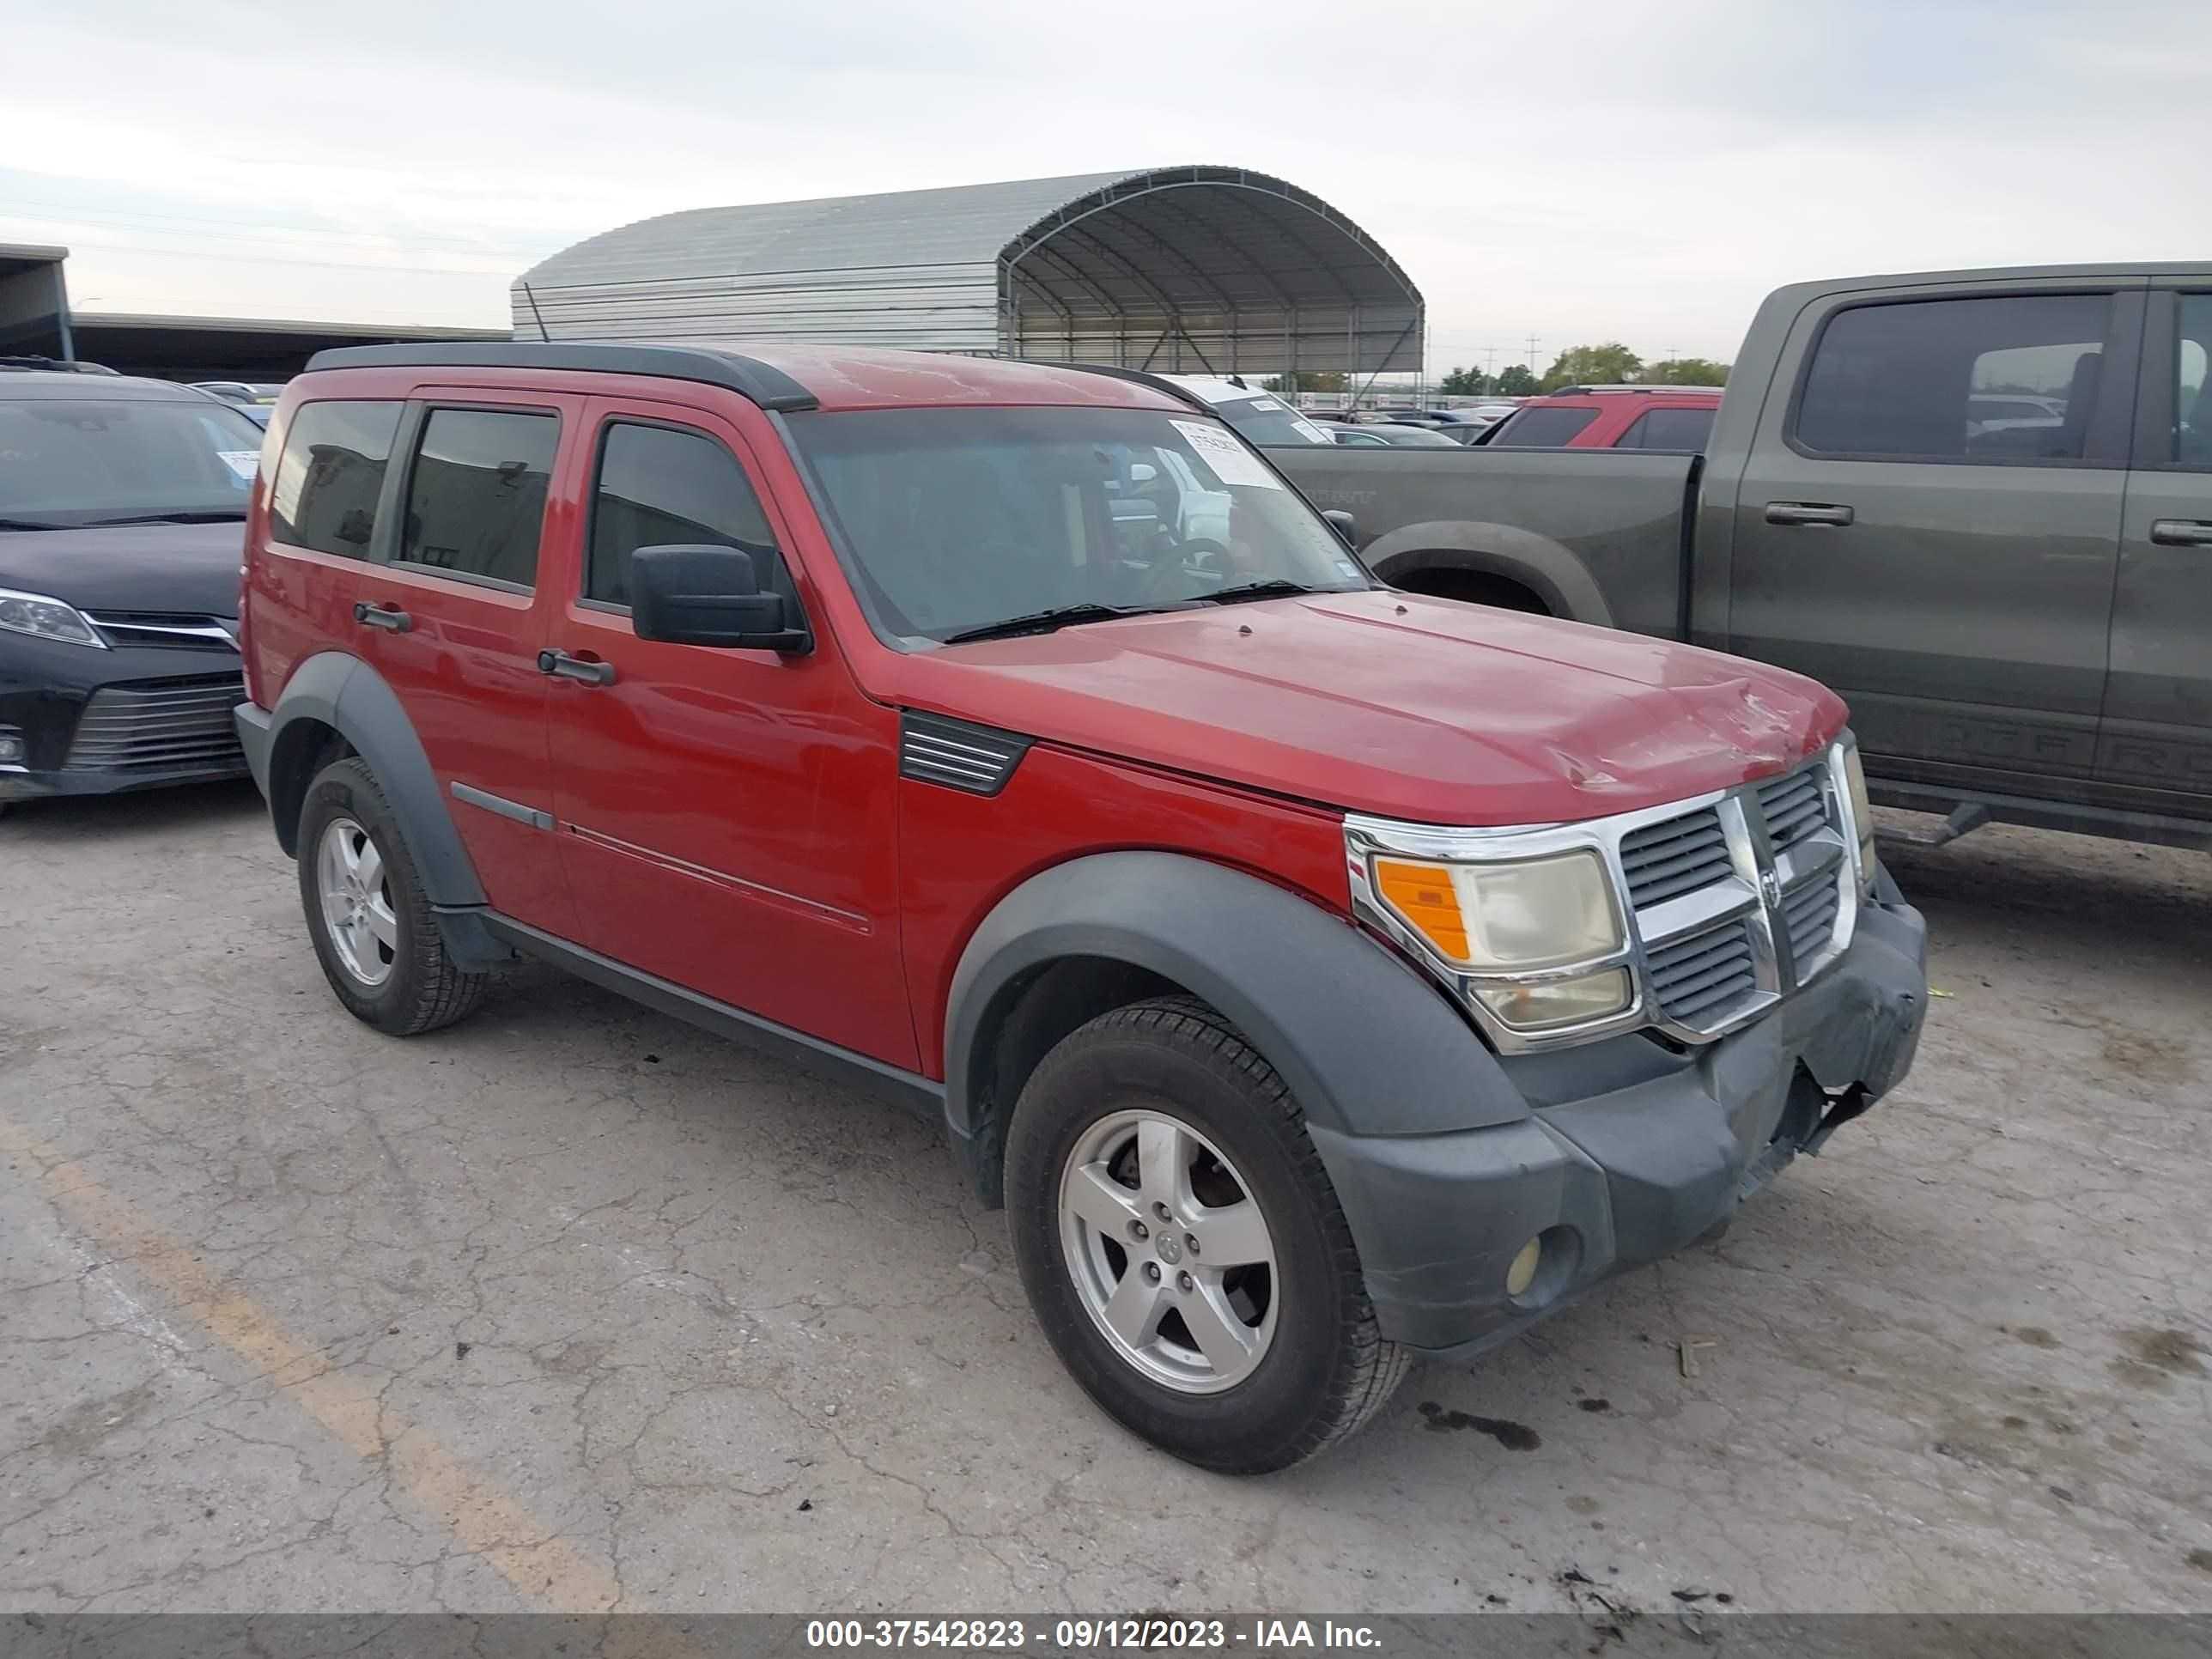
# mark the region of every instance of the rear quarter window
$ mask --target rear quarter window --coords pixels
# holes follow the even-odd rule
[[[1708,441],[1717,411],[1713,410],[1679,408],[1654,408],[1641,415],[1614,447],[1684,453],[1701,452]]]
[[[270,527],[276,539],[287,544],[342,556],[365,558],[375,528],[375,514],[404,404],[396,401],[331,401],[304,404],[293,415],[270,489]]]

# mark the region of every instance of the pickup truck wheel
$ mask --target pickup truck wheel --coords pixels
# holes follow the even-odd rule
[[[391,1035],[410,1036],[452,1024],[473,1011],[487,988],[488,975],[462,971],[449,958],[396,817],[365,762],[352,757],[323,769],[310,785],[303,803],[297,843],[299,878],[308,929],[319,961],[337,998],[356,1018]]]
[[[1009,1124],[1006,1186],[1014,1253],[1033,1309],[1061,1359],[1091,1397],[1125,1425],[1182,1458],[1222,1473],[1261,1473],[1295,1464],[1354,1431],[1386,1403],[1410,1364],[1410,1352],[1379,1336],[1347,1224],[1288,1090],[1273,1069],[1209,1007],[1181,997],[1135,1004],[1095,1018],[1055,1046],[1028,1080]]]

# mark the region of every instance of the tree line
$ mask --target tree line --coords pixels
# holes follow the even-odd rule
[[[1650,362],[1618,341],[1571,347],[1561,352],[1540,380],[1527,364],[1513,364],[1492,375],[1477,368],[1453,368],[1438,384],[1443,395],[1527,396],[1569,386],[1627,383],[1717,386],[1725,385],[1730,365],[1699,357],[1669,358]]]
[[[1437,389],[1441,395],[1525,397],[1568,386],[1634,383],[1713,386],[1724,386],[1731,365],[1698,357],[1670,358],[1647,363],[1623,343],[1612,342],[1566,348],[1540,379],[1528,364],[1513,364],[1492,374],[1474,367],[1454,367],[1438,382]],[[1265,389],[1279,392],[1344,392],[1350,388],[1350,377],[1339,371],[1302,371],[1294,375],[1278,375],[1264,381]]]

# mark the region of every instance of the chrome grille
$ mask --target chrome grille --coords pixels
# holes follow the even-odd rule
[[[1629,830],[1620,839],[1621,867],[1643,949],[1650,1003],[1660,1020],[1687,1037],[1713,1034],[1796,988],[1829,958],[1852,914],[1844,902],[1849,856],[1825,757],[1786,775],[1728,793],[1720,800]]]
[[[1664,945],[1648,952],[1647,965],[1651,994],[1668,1019],[1689,1025],[1705,1024],[1757,993],[1756,957],[1748,923],[1739,918]]]
[[[214,772],[246,770],[246,762],[233,726],[232,711],[244,699],[243,676],[234,673],[124,683],[95,690],[79,720],[64,764],[66,768],[110,770],[201,769]]]
[[[1771,842],[1778,851],[1796,844],[1828,824],[1828,811],[1818,768],[1810,768],[1759,785],[1755,792]]]
[[[1641,910],[1725,879],[1733,872],[1726,836],[1717,809],[1707,809],[1632,831],[1621,839],[1620,855],[1632,908]]]
[[[236,655],[237,647],[233,629],[223,619],[210,614],[112,611],[83,612],[112,647],[142,647],[226,652]]]
[[[1841,906],[1838,877],[1832,872],[1816,878],[1784,896],[1783,912],[1792,957],[1800,972],[1832,944]]]

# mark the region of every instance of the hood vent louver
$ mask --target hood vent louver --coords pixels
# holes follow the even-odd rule
[[[900,775],[983,797],[994,797],[1002,791],[1032,742],[1030,738],[940,716],[907,711],[902,714]]]

